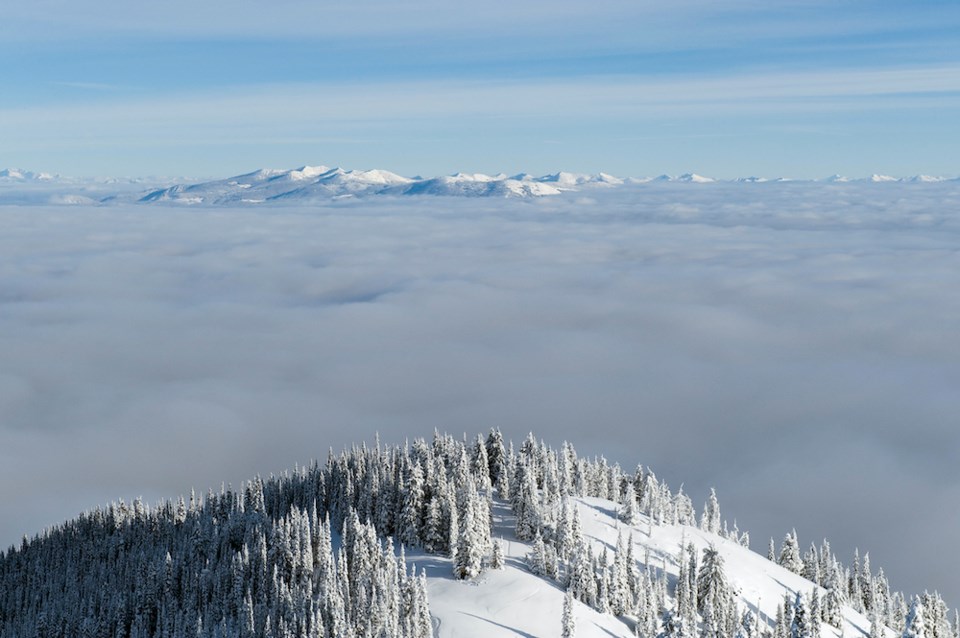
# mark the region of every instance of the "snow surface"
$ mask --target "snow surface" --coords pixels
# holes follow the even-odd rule
[[[495,537],[502,538],[505,560],[504,570],[486,569],[476,581],[454,580],[449,558],[407,551],[407,559],[426,572],[436,638],[505,638],[510,637],[545,638],[559,636],[564,591],[557,582],[531,574],[524,559],[531,549],[531,544],[517,540],[514,531],[514,517],[505,503],[494,503]],[[577,497],[572,499],[580,515],[584,539],[592,543],[595,552],[616,547],[619,533],[627,540],[632,532],[635,554],[641,570],[646,556],[655,572],[665,568],[669,575],[671,595],[678,571],[677,558],[681,544],[694,544],[699,554],[712,543],[724,558],[726,576],[738,593],[738,603],[743,610],[749,608],[771,625],[786,593],[792,597],[799,591],[808,596],[816,585],[727,538],[685,525],[651,525],[648,516],[641,515],[639,524],[632,526],[621,522],[616,515],[619,505],[602,499]],[[633,619],[600,613],[575,600],[576,636],[582,638],[633,637]],[[855,638],[868,635],[870,624],[867,618],[844,606],[844,637]],[[823,638],[839,638],[841,631],[823,623],[821,630]]]

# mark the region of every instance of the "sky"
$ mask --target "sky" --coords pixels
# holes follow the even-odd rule
[[[0,547],[115,499],[156,501],[301,466],[355,443],[396,443],[441,431],[474,436],[496,426],[518,443],[530,431],[555,446],[569,439],[582,455],[604,455],[631,471],[639,462],[693,497],[699,510],[714,485],[725,517],[750,533],[755,551],[795,528],[804,549],[826,537],[847,565],[857,547],[903,591],[939,590],[953,607],[960,599],[956,542],[960,521],[960,429],[960,332],[960,184],[793,183],[643,184],[530,200],[451,198],[374,198],[294,206],[227,208],[148,206],[0,206]]]
[[[36,0],[5,5],[0,32],[0,165],[77,176],[172,176],[223,177],[263,167],[289,168],[320,164],[350,168],[382,168],[408,175],[435,175],[460,171],[545,173],[566,170],[635,176],[696,172],[722,178],[752,175],[816,178],[832,174],[956,175],[960,132],[955,115],[960,104],[960,5],[953,1],[833,0],[678,0],[656,4],[631,0],[458,3],[422,0],[400,3],[362,0],[334,5],[303,0],[138,3],[119,0]]]

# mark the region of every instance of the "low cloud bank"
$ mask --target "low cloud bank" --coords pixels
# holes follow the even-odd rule
[[[960,221],[960,185],[872,185],[782,184],[635,187],[538,201],[427,199],[339,202],[306,208],[226,209],[0,207],[0,497],[8,514],[0,519],[0,545],[118,497],[154,500],[292,467],[375,434],[392,443],[440,430],[474,433],[496,425],[516,440],[530,430],[555,442],[569,438],[583,454],[605,454],[630,469],[642,462],[701,502],[711,484],[717,487],[726,516],[752,532],[755,549],[796,526],[803,543],[827,537],[846,558],[857,545],[903,589],[936,588],[957,605],[959,560],[950,551],[958,529],[960,374]]]

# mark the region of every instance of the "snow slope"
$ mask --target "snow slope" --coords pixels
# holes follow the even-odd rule
[[[530,544],[517,540],[513,531],[514,519],[507,505],[497,504],[494,509],[495,537],[502,538],[507,561],[504,570],[487,570],[475,581],[458,581],[453,578],[449,559],[407,552],[407,558],[427,573],[431,612],[434,617],[437,638],[505,638],[510,637],[545,638],[559,636],[564,592],[556,582],[533,575],[527,568],[524,558],[531,550]],[[665,567],[672,585],[678,573],[677,555],[681,544],[693,543],[699,554],[712,543],[724,558],[726,576],[739,593],[738,604],[744,609],[759,610],[761,621],[772,623],[786,593],[793,597],[798,590],[808,596],[814,588],[813,583],[768,560],[763,556],[718,535],[685,525],[654,525],[642,514],[639,525],[631,526],[616,519],[617,504],[602,499],[574,497],[585,536],[597,551],[616,547],[618,535],[633,536],[634,554],[641,563],[647,555],[652,567],[658,570]],[[634,634],[631,619],[602,614],[579,602],[574,602],[578,638],[630,637]],[[843,634],[846,638],[866,637],[871,623],[863,616],[844,606],[845,624]],[[821,628],[822,638],[840,638],[840,631],[824,623]]]

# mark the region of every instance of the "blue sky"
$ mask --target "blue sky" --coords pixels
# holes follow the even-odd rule
[[[954,148],[960,147],[960,6],[949,2],[786,1],[782,2],[680,0],[659,6],[635,2],[496,2],[469,5],[428,0],[404,3],[352,2],[337,6],[297,0],[277,3],[208,1],[199,6],[180,0],[148,5],[110,0],[92,3],[39,0],[7,8],[1,28],[0,165],[78,175],[229,175],[259,167],[316,164],[385,168],[410,175],[466,171],[602,171],[632,176],[693,171],[718,177],[749,175],[819,177],[832,173],[959,174]]]

